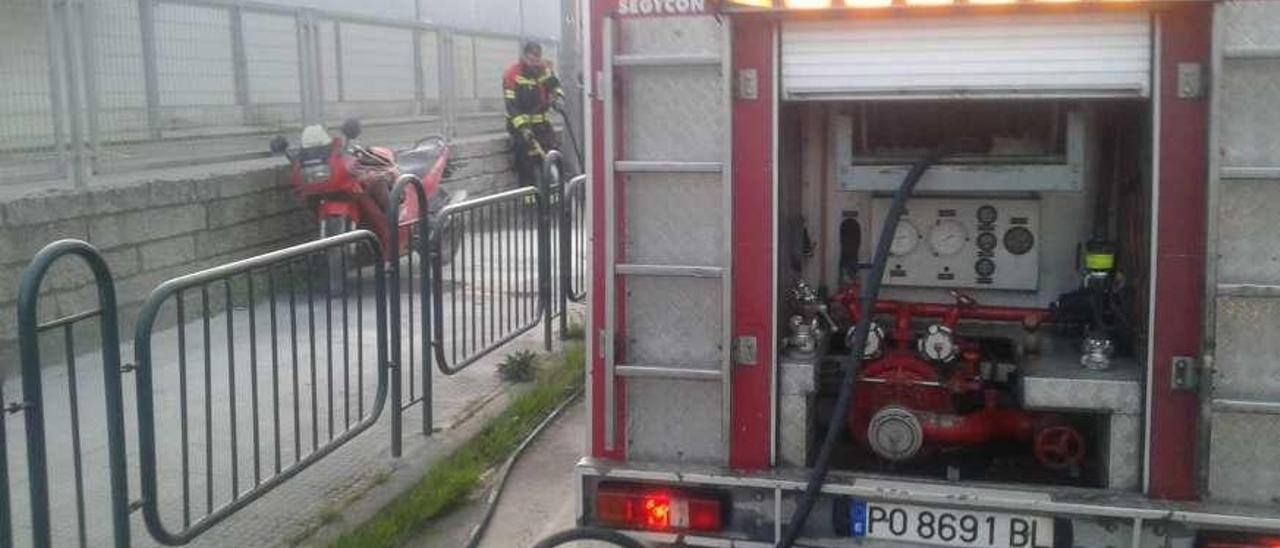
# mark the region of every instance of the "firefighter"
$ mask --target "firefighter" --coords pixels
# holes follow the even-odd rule
[[[507,129],[512,136],[515,165],[521,186],[536,185],[537,172],[545,156],[545,152],[560,147],[552,125],[549,110],[553,106],[558,109],[562,108],[564,94],[559,81],[550,64],[542,59],[542,48],[537,42],[529,42],[523,45],[522,56],[503,73],[503,86],[507,118]]]

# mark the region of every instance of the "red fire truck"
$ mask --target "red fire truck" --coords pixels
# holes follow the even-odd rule
[[[663,543],[716,546],[860,546],[1105,547],[1280,546],[1280,203],[1280,1],[1011,0],[588,0],[586,70],[594,277],[588,334],[589,454],[578,464],[582,522]]]

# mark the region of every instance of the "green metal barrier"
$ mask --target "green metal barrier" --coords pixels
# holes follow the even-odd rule
[[[138,430],[143,516],[149,534],[165,545],[184,545],[375,425],[387,403],[391,374],[387,351],[387,278],[379,241],[370,231],[359,230],[230,263],[167,281],[155,289],[142,307],[135,331]],[[182,385],[179,396],[182,522],[178,528],[165,523],[161,514],[162,502],[176,495],[160,492],[159,480],[156,390],[153,379],[160,366],[177,366]],[[343,387],[350,377],[347,363],[335,360],[334,345],[342,349],[341,360],[350,355],[351,341],[342,333],[349,322],[347,300],[356,299],[357,319],[363,305],[363,268],[371,268],[376,311],[376,393],[367,413],[363,407],[363,387],[357,388],[357,422],[350,422],[351,397],[345,387],[335,400],[335,366]],[[159,362],[153,348],[153,335],[163,304],[173,301],[181,324],[185,318],[184,293],[200,295],[199,323],[202,334],[195,349],[203,356],[203,382],[193,389],[204,403],[204,441],[189,442],[187,363],[188,350],[183,327],[179,329],[177,355],[173,362]],[[272,420],[266,435],[259,432],[260,415],[257,330],[259,303],[253,299],[255,287],[266,292],[270,328],[269,359],[260,366],[271,368],[271,388],[266,397]],[[236,395],[252,397],[251,486],[241,489]],[[210,304],[210,289],[221,289],[229,306],[220,319],[226,323],[225,351],[213,356],[212,318],[219,313]],[[191,507],[191,484],[202,480],[192,475],[189,452],[203,447],[205,505],[202,512]],[[292,406],[293,463],[282,463],[280,457],[288,443],[281,425],[281,405]],[[340,293],[329,286],[329,262],[336,254],[344,272],[357,275],[352,289],[344,276]],[[249,394],[240,394],[246,383],[236,377],[237,344],[248,342]],[[216,458],[231,465],[231,476],[214,479],[211,462]],[[229,398],[229,417],[213,416],[212,398]],[[225,391],[213,394],[213,366],[216,362],[227,382]],[[211,431],[229,419],[230,440],[216,444]],[[233,286],[247,289],[248,305],[236,313]],[[249,321],[248,341],[235,337],[235,317]],[[372,263],[367,267],[351,267],[353,251],[364,250]],[[292,393],[283,394],[279,382],[285,372],[292,372]],[[288,329],[277,329],[277,309],[285,307]],[[301,385],[311,390],[308,398],[300,389],[299,376],[309,365],[309,379]],[[229,496],[214,500],[214,481],[222,483]],[[357,354],[356,380],[362,382],[364,371],[362,354]],[[310,426],[310,448],[302,446],[303,423]],[[320,378],[326,378],[326,397],[316,392]],[[267,441],[275,460],[262,458]],[[280,361],[292,361],[291,369],[281,368]],[[317,353],[317,342],[324,343],[325,352]],[[317,404],[323,396],[327,400],[323,411]],[[310,412],[299,403],[306,399]],[[327,422],[327,439],[321,425]],[[286,295],[277,295],[282,286]]]
[[[129,547],[128,500],[119,336],[115,290],[108,266],[95,248],[86,242],[75,240],[61,240],[48,245],[37,254],[22,275],[18,300],[18,321],[23,401],[6,405],[7,413],[24,413],[32,535],[32,545],[41,548],[52,546],[48,459],[45,426],[46,409],[42,389],[42,362],[40,354],[40,333],[63,330],[69,394],[78,539],[81,546],[87,545],[85,511],[84,478],[79,421],[79,397],[76,387],[76,362],[74,328],[77,324],[97,318],[99,325],[105,397],[111,509],[114,544],[118,548]],[[49,271],[59,260],[74,255],[83,260],[92,272],[97,289],[98,307],[42,323],[38,319],[39,291]],[[0,546],[13,546],[13,538],[5,431],[0,420],[0,486],[5,487],[0,492]]]

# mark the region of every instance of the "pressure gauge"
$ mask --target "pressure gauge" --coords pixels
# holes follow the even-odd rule
[[[907,220],[899,220],[891,245],[890,250],[891,254],[895,256],[903,256],[911,253],[917,246],[921,238],[919,230]]]
[[[949,362],[955,359],[958,353],[958,348],[955,343],[952,330],[946,326],[935,324],[929,326],[925,335],[918,340],[918,351],[930,360],[941,362]]]
[[[988,205],[982,205],[977,211],[977,218],[980,223],[987,224],[994,223],[998,217],[998,213],[995,207]]]
[[[988,232],[984,232],[979,234],[976,240],[977,245],[980,250],[987,252],[993,251],[998,246],[998,239],[994,233]]]
[[[1033,234],[1029,229],[1019,226],[1011,228],[1004,234],[1003,241],[1005,247],[1008,252],[1014,255],[1023,255],[1030,251],[1034,245],[1035,239]]]
[[[953,255],[961,251],[967,242],[967,232],[964,226],[959,222],[951,219],[939,220],[933,228],[929,236],[929,243],[935,254],[939,256],[948,256]]]
[[[996,272],[996,266],[995,262],[988,258],[981,258],[975,264],[975,273],[980,277],[985,278],[989,278]]]

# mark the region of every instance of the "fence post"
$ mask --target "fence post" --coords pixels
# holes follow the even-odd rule
[[[10,500],[9,486],[7,433],[4,417],[0,414],[0,485],[5,487],[0,493],[0,546],[9,547],[13,546],[12,523],[11,515],[12,507]],[[0,406],[6,405],[3,390],[3,382],[0,382]]]
[[[453,53],[454,43],[454,33],[450,30],[441,27],[437,35],[438,45],[438,68],[441,133],[448,138],[456,137],[456,124],[454,118],[454,114],[456,110],[456,92],[454,84],[456,77],[456,70]]]
[[[569,297],[572,290],[571,278],[572,274],[571,267],[572,254],[571,244],[572,228],[571,224],[568,186],[568,182],[557,180],[558,216],[559,276],[560,291],[559,296],[560,318],[560,335],[563,340],[568,332],[568,307]]]
[[[151,139],[157,140],[161,138],[160,101],[155,23],[154,0],[137,0],[140,26],[140,33],[147,112],[147,125]]]
[[[425,100],[425,76],[423,67],[422,48],[422,32],[420,28],[412,28],[412,40],[414,67],[414,86],[416,109],[416,114],[420,116],[424,115],[426,111]]]
[[[61,8],[62,16],[60,20],[63,41],[62,50],[65,62],[65,75],[67,87],[67,98],[71,144],[72,179],[76,188],[84,188],[87,184],[84,148],[85,140],[85,132],[82,124],[83,104],[82,88],[79,79],[83,74],[84,65],[79,54],[81,42],[83,38],[76,22],[76,7],[69,2],[63,2]]]
[[[552,339],[552,317],[555,305],[552,300],[551,227],[551,196],[553,180],[558,179],[558,165],[561,153],[553,150],[546,153],[538,182],[537,204],[538,208],[538,271],[539,301],[542,307],[542,319],[544,326],[544,346],[546,351],[550,352],[553,346]]]
[[[298,48],[299,81],[299,96],[302,125],[306,126],[314,122],[316,117],[313,107],[313,90],[312,86],[315,79],[312,74],[312,68],[310,61],[312,52],[310,39],[311,31],[308,20],[306,8],[299,8],[295,13],[295,25]]]
[[[98,31],[97,2],[87,0],[80,3],[78,7],[81,39],[80,50],[83,60],[83,75],[85,79],[84,87],[86,98],[86,115],[88,135],[88,175],[97,174],[101,147],[100,130],[100,108],[101,104],[98,87],[97,58],[96,52]]]
[[[56,174],[61,177],[67,175],[68,160],[65,130],[66,102],[64,90],[62,85],[61,66],[64,60],[60,53],[59,38],[60,26],[57,21],[56,11],[54,7],[54,0],[45,0],[46,36],[46,44],[48,59],[48,69],[50,92],[49,96],[51,113],[51,119],[56,156]]]
[[[237,105],[241,107],[243,123],[247,125],[251,123],[250,110],[250,95],[248,71],[248,59],[245,47],[244,32],[244,10],[240,4],[229,8],[231,41],[233,68],[233,78]]]

